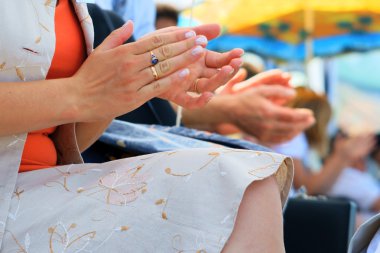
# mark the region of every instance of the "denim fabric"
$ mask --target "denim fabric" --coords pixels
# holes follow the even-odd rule
[[[142,154],[146,154],[177,149],[190,148],[205,148],[225,146],[233,148],[254,150],[261,151],[272,151],[267,148],[247,141],[228,138],[217,134],[213,134],[196,130],[183,127],[166,127],[155,125],[149,125],[135,124],[117,120],[114,120],[109,127],[101,137],[100,142],[120,148],[127,152]]]

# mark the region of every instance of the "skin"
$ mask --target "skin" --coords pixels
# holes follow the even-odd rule
[[[244,253],[260,253],[264,252],[273,253],[278,253],[285,252],[283,238],[282,208],[280,204],[280,196],[277,183],[273,177],[260,181],[254,182],[247,188],[240,205],[232,233],[222,251],[224,253],[233,253],[237,252]],[[226,116],[231,114],[225,105],[228,104],[224,97],[217,95],[203,108],[190,110],[184,108],[183,115],[183,123],[188,126],[192,126],[196,128],[214,130],[217,125],[226,121]],[[156,24],[157,28],[170,24],[170,19],[163,20],[159,19]],[[198,91],[203,91],[207,80],[201,79],[197,82]],[[284,81],[276,76],[273,80],[271,76],[269,79],[280,83]],[[194,91],[194,82],[189,82]],[[231,123],[237,117],[231,117]],[[236,82],[243,81],[238,79],[234,78]],[[172,103],[172,106],[176,109],[176,105]]]
[[[0,136],[27,132],[67,123],[76,122],[76,133],[80,149],[83,150],[93,142],[115,116],[121,115],[134,109],[153,97],[161,97],[181,105],[193,108],[205,105],[213,95],[207,91],[212,91],[233,77],[241,63],[240,57],[243,52],[239,49],[222,54],[200,49],[197,55],[191,53],[196,46],[184,35],[191,30],[187,28],[170,28],[158,31],[134,43],[122,45],[131,35],[133,30],[132,22],[128,22],[125,26],[114,31],[88,58],[74,76],[61,79],[14,83],[2,82],[0,86],[0,106],[3,110],[2,118],[7,124],[0,125]],[[240,206],[233,232],[223,252],[264,252],[284,252],[282,236],[282,218],[279,189],[273,177],[254,183],[246,190]],[[198,35],[202,35],[209,39],[216,37],[220,32],[219,26],[208,25],[192,28]],[[156,66],[160,79],[155,81],[149,65],[150,49],[161,58],[160,65]],[[196,79],[201,79],[198,86],[204,95],[194,97],[187,94]],[[162,48],[171,44],[172,48],[167,51]]]
[[[93,143],[104,130],[112,119],[136,108],[148,100],[157,96],[168,99],[183,106],[196,107],[202,106],[208,102],[211,94],[207,93],[200,97],[194,98],[187,94],[190,85],[196,78],[203,77],[210,81],[206,88],[212,90],[232,78],[230,72],[236,72],[240,60],[241,50],[233,50],[223,55],[207,51],[201,48],[195,56],[192,52],[195,48],[206,44],[196,45],[196,37],[186,38],[186,34],[191,31],[210,39],[216,37],[220,31],[219,25],[206,25],[190,29],[180,28],[159,31],[143,38],[137,42],[123,45],[124,41],[130,37],[133,31],[133,22],[129,22],[113,32],[87,59],[74,76],[61,79],[14,83],[2,82],[0,86],[0,107],[4,108],[2,116],[4,121],[8,123],[0,125],[0,136],[27,132],[73,122],[77,122],[76,128],[79,147],[83,150]],[[156,67],[160,76],[160,80],[154,80],[150,67],[150,53],[146,51],[153,50],[161,60]],[[160,52],[170,51],[170,55],[160,55]],[[162,50],[163,46],[170,50]]]
[[[236,219],[234,228],[232,233],[222,252],[225,253],[264,253],[283,253],[285,252],[283,240],[283,229],[282,210],[278,188],[277,184],[273,176],[263,180],[252,183],[245,191]]]
[[[203,108],[198,110],[188,110],[184,111],[183,122],[188,126],[214,131],[224,134],[240,132],[249,135],[254,136],[259,142],[267,144],[280,143],[290,140],[313,124],[315,120],[311,111],[306,109],[295,109],[281,106],[295,96],[294,90],[289,87],[290,75],[279,70],[271,70],[263,73],[244,81],[244,71],[229,82],[213,100]]]

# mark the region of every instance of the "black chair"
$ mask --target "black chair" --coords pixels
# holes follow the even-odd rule
[[[299,199],[289,199],[284,214],[284,227],[285,247],[287,253],[347,253],[349,242],[354,232],[355,227],[356,205],[352,202],[346,200],[330,199]]]

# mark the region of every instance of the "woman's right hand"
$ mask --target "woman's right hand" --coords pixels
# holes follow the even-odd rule
[[[78,121],[87,122],[96,121],[113,118],[135,109],[148,100],[172,89],[176,89],[184,81],[190,76],[187,66],[201,58],[205,53],[204,46],[208,43],[205,36],[197,36],[191,29],[174,31],[161,34],[154,34],[136,42],[122,45],[133,33],[133,22],[127,22],[124,26],[116,30],[92,53],[74,76],[69,78],[71,98],[76,106]],[[160,59],[158,64],[154,66],[159,76],[159,80],[155,80],[153,75],[150,50]]]

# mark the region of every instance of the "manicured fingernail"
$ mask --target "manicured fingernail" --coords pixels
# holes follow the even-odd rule
[[[244,55],[245,51],[244,50],[240,48],[238,48],[234,49],[240,51],[239,57],[242,57]]]
[[[192,55],[196,56],[202,53],[204,50],[201,46],[196,46],[192,51]]]
[[[123,26],[123,27],[127,26],[131,23],[133,22],[130,20],[128,20]]]
[[[185,33],[185,37],[188,38],[190,38],[196,36],[196,33],[193,31],[189,31]]]
[[[229,75],[232,75],[235,71],[233,68],[229,73]]]
[[[184,69],[179,72],[179,77],[182,78],[183,78],[189,75],[190,72],[188,68]]]
[[[206,45],[208,42],[207,38],[205,36],[202,36],[198,37],[195,41],[197,46],[198,45]]]
[[[238,59],[238,61],[239,65],[237,66],[242,67],[244,62],[243,61],[242,59]]]

